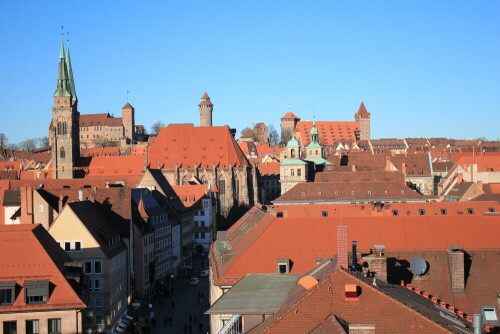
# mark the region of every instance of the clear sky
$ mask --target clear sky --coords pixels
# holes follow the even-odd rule
[[[280,118],[289,110],[305,120],[312,120],[351,121],[362,100],[372,115],[372,138],[430,137],[469,138],[485,137],[492,140],[500,139],[500,1],[268,1],[52,1],[0,1],[0,131],[6,134],[11,142],[47,135],[56,81],[61,25],[69,32],[72,62],[80,114],[109,112],[119,117],[129,89],[129,101],[136,109],[136,124],[143,124],[148,129],[157,120],[167,123],[199,123],[198,103],[206,90],[214,103],[214,126],[227,124],[240,130],[257,122],[273,123],[278,130]]]

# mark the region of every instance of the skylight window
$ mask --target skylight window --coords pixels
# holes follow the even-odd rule
[[[496,309],[494,306],[483,306],[481,307],[485,322],[488,323],[498,323],[499,319],[497,314]]]
[[[447,215],[447,210],[445,209],[441,209],[441,214],[443,215]]]
[[[423,209],[419,209],[419,214],[421,215],[425,215],[425,210]]]
[[[467,211],[469,215],[473,215],[474,213],[474,212],[473,208],[467,208]]]

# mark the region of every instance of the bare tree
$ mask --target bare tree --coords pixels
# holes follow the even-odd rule
[[[158,134],[161,128],[165,127],[165,124],[160,121],[156,121],[151,127],[151,133],[154,134]]]
[[[102,148],[105,147],[114,147],[118,146],[116,142],[108,140],[108,139],[101,137],[97,137],[99,138],[95,138],[92,142],[95,148],[96,147]]]
[[[0,147],[6,147],[8,144],[8,140],[7,136],[3,133],[0,133]]]
[[[38,141],[39,147],[45,147],[49,146],[49,140],[48,136],[44,136],[46,137],[42,137],[38,138]]]
[[[289,131],[286,131],[282,134],[281,141],[282,144],[286,144],[288,141],[292,139],[293,133],[290,129]]]
[[[278,144],[279,142],[279,135],[274,125],[270,124],[268,127],[269,144],[273,146]]]
[[[38,142],[38,138],[30,138],[23,141],[19,144],[21,150],[25,150],[28,151],[36,149],[38,146],[37,147]]]

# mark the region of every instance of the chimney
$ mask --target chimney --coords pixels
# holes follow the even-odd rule
[[[459,173],[457,175],[457,184],[459,184],[463,182],[463,174]]]
[[[387,282],[387,259],[384,255],[385,247],[384,245],[374,245],[374,253],[362,257],[362,259],[368,266],[368,271],[374,274],[376,278],[384,282]]]
[[[483,182],[481,181],[477,181],[477,185],[481,188],[482,191],[483,189]]]
[[[64,199],[63,195],[59,195],[58,207],[59,211],[58,213],[61,214],[63,207],[63,197]]]
[[[347,240],[347,231],[348,227],[346,226],[337,226],[337,251],[338,265],[345,269],[349,268],[348,267],[348,261]]]
[[[83,201],[83,191],[84,190],[80,189],[78,191],[78,197],[79,201]]]
[[[348,333],[351,334],[374,334],[376,333],[375,329],[375,325],[371,324],[349,324],[349,329]]]
[[[402,168],[401,170],[403,175],[406,175],[407,173],[406,167],[406,163],[404,161],[402,164]]]
[[[450,246],[448,249],[448,264],[451,282],[452,294],[463,294],[465,289],[465,275],[464,254],[463,250],[457,246]]]
[[[390,157],[388,156],[386,156],[385,172],[386,171],[390,171],[391,169],[391,164]]]
[[[473,314],[473,322],[474,334],[481,334],[484,332],[482,331],[484,324],[484,319],[482,314]]]
[[[348,301],[355,301],[359,300],[359,290],[360,290],[356,284],[345,284],[345,290],[344,288],[345,296],[345,300]]]

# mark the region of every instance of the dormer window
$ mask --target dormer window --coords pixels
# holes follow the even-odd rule
[[[15,282],[13,281],[10,281],[6,282],[0,282],[0,306],[11,305],[12,305],[15,299]]]
[[[473,208],[467,208],[467,211],[469,215],[473,215],[474,213],[474,212]]]
[[[25,295],[25,302],[28,304],[40,304],[47,303],[49,296],[49,281],[45,280],[41,280],[37,281],[24,281]]]
[[[280,274],[286,274],[290,273],[291,262],[289,258],[284,258],[280,259],[277,259],[277,272]]]

